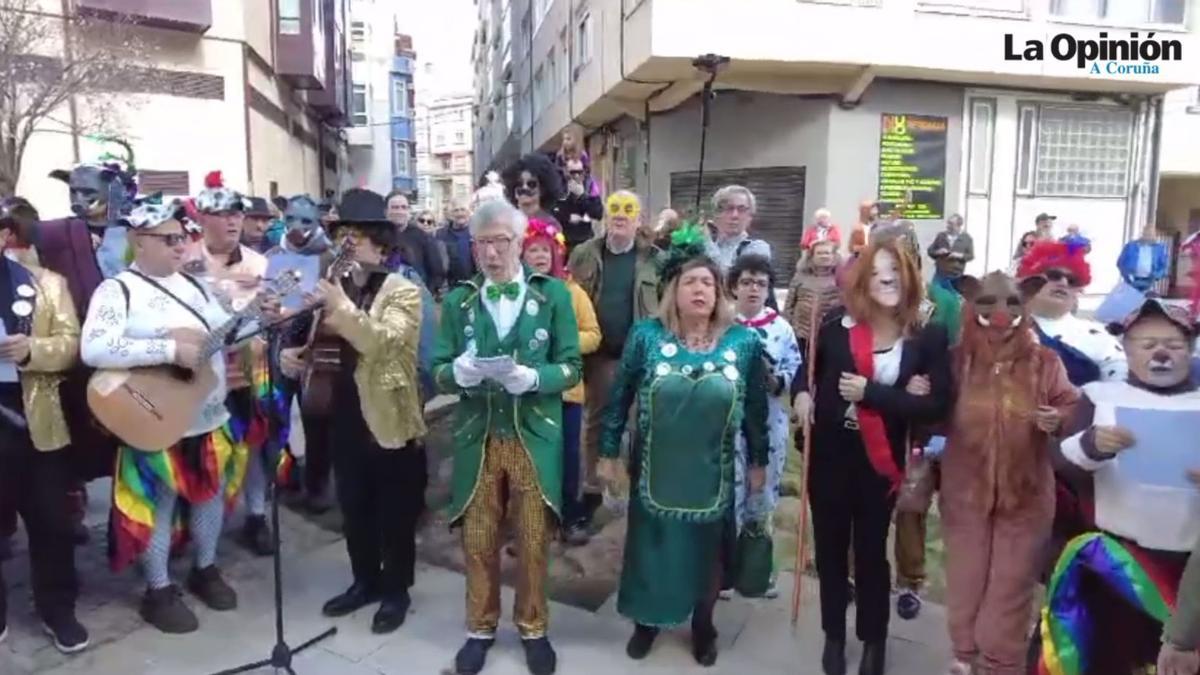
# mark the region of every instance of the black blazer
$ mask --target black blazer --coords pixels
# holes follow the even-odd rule
[[[896,465],[903,468],[907,457],[909,433],[913,427],[931,425],[941,422],[951,412],[953,400],[949,342],[945,328],[933,324],[924,326],[914,337],[906,339],[896,384],[891,386],[869,381],[863,400],[857,405],[881,412]],[[873,473],[858,429],[846,429],[845,416],[849,403],[839,395],[838,385],[842,372],[856,372],[849,341],[849,331],[843,324],[844,308],[832,312],[820,330],[815,359],[815,421],[813,425],[813,468],[815,483],[821,482],[816,476],[820,468],[865,469]],[[930,379],[931,393],[926,396],[914,396],[905,391],[906,384],[914,375],[925,375]],[[794,378],[800,392],[808,388],[802,371]]]

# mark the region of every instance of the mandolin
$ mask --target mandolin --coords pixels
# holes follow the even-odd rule
[[[302,412],[314,416],[328,416],[332,409],[334,379],[341,367],[340,347],[336,338],[321,329],[325,311],[319,308],[313,317],[313,322],[305,346],[305,352],[309,355],[307,367],[302,382],[300,404]],[[325,279],[335,282],[350,273],[356,265],[354,241],[347,236],[339,244],[336,255],[326,272]]]
[[[211,364],[211,357],[226,348],[228,336],[243,322],[261,318],[263,302],[272,294],[286,295],[300,283],[300,273],[288,270],[272,281],[243,308],[234,314],[228,321],[205,336],[202,331],[191,329],[177,329],[167,334],[173,338],[200,335],[204,336],[200,365],[194,371],[174,364],[123,370],[98,370],[89,379],[87,391],[87,402],[93,414],[102,425],[131,448],[147,451],[159,451],[177,443],[194,423],[204,403],[219,382]]]

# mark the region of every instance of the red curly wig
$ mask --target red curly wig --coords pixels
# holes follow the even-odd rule
[[[537,218],[530,218],[527,227],[522,244],[523,253],[534,243],[544,243],[550,246],[552,260],[550,274],[558,279],[565,279],[567,275],[565,264],[566,249],[564,236],[559,226],[553,222]]]
[[[1056,269],[1066,271],[1075,277],[1081,287],[1085,287],[1091,283],[1090,266],[1086,260],[1086,251],[1084,247],[1074,242],[1070,243],[1058,241],[1039,241],[1022,257],[1017,276],[1021,279],[1042,275],[1049,270]]]

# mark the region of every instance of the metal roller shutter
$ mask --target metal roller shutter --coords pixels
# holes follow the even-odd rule
[[[705,172],[701,194],[701,208],[705,214],[711,214],[711,196],[721,186],[736,184],[748,188],[756,197],[757,209],[750,232],[753,237],[764,239],[771,244],[776,287],[786,287],[792,276],[800,251],[805,209],[806,167],[767,167]],[[670,186],[670,203],[680,214],[691,214],[695,205],[697,172],[672,172]]]

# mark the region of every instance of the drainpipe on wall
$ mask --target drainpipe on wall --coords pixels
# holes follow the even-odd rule
[[[1151,119],[1150,164],[1148,175],[1148,186],[1146,208],[1146,223],[1155,223],[1157,214],[1157,203],[1159,192],[1161,143],[1163,124],[1163,116],[1164,96],[1160,94],[1148,99],[1149,106],[1153,108],[1153,115]]]

